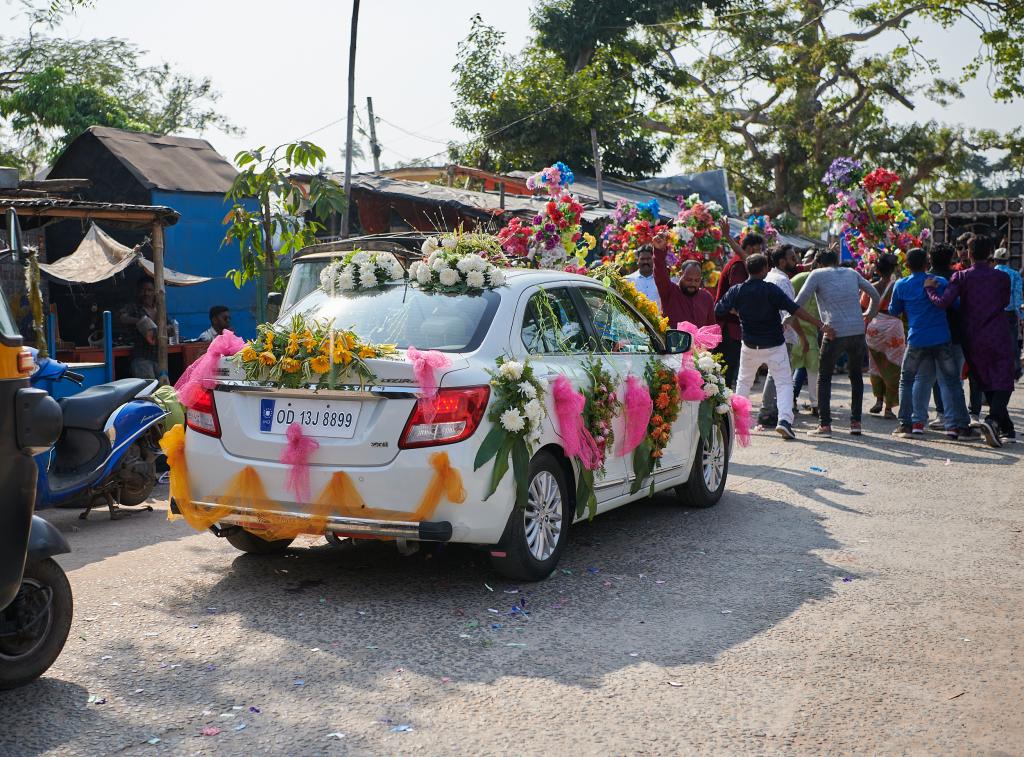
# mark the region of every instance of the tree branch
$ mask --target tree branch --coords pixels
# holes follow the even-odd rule
[[[869,29],[861,32],[855,32],[839,35],[838,39],[850,42],[861,42],[869,40],[887,30],[897,26],[910,16],[929,7],[927,3],[921,3],[916,5],[908,7],[901,12]]]

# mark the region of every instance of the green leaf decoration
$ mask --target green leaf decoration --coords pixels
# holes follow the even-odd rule
[[[635,477],[631,487],[631,494],[636,494],[643,486],[644,482],[651,473],[653,462],[653,458],[651,457],[652,447],[649,438],[645,438],[643,442],[634,450],[633,457],[633,470]]]
[[[507,435],[507,433],[500,424],[495,424],[484,439],[477,452],[474,463],[474,471],[480,468],[490,460],[495,457]]]
[[[714,417],[714,405],[712,400],[706,400],[701,401],[698,412],[698,427],[702,439],[706,444],[710,438]]]
[[[497,453],[492,473],[488,491],[484,498],[485,501],[495,492],[500,482],[509,468],[509,457],[512,447],[514,441],[514,437],[506,437],[502,443]]]
[[[594,486],[594,472],[582,467],[581,467],[576,490],[576,506],[575,510],[577,518],[582,514],[584,509],[588,510],[588,519],[591,520],[595,517],[597,504]]]
[[[513,443],[511,451],[513,471],[516,487],[516,507],[523,510],[527,504],[529,467],[530,455],[525,440],[518,436]]]

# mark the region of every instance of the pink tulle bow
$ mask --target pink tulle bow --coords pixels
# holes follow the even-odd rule
[[[411,345],[406,352],[407,358],[412,365],[414,376],[419,386],[420,394],[420,404],[429,421],[434,418],[435,404],[434,399],[438,391],[436,376],[436,371],[450,366],[451,362],[447,355],[435,350],[421,351]]]
[[[698,327],[691,322],[687,321],[677,323],[677,329],[691,334],[693,336],[691,350],[709,350],[718,346],[722,340],[722,335],[720,326],[716,324],[703,327]]]
[[[625,382],[625,390],[623,402],[625,421],[625,429],[621,448],[618,453],[619,456],[624,456],[632,452],[643,440],[646,434],[653,411],[653,403],[647,388],[638,378],[632,375],[628,375]]]
[[[576,391],[567,377],[559,375],[552,383],[552,394],[555,412],[559,425],[559,431],[563,440],[563,450],[569,458],[576,457],[587,470],[596,470],[600,465],[600,450],[595,440],[585,425],[583,415],[586,400],[583,394]]]
[[[700,371],[694,368],[685,366],[676,373],[677,383],[681,393],[681,400],[686,401],[703,401],[706,397],[703,387],[704,383],[703,377]]]
[[[187,408],[191,408],[199,401],[202,390],[206,388],[215,375],[221,358],[234,355],[245,346],[245,341],[229,330],[226,329],[212,340],[205,354],[188,367],[174,386],[180,402]]]
[[[737,394],[733,394],[730,400],[730,403],[733,414],[735,433],[738,441],[741,446],[745,447],[750,444],[751,436],[751,414],[752,406],[749,399]]]
[[[308,503],[310,499],[309,459],[320,446],[317,440],[304,434],[303,427],[297,422],[293,422],[286,431],[287,444],[280,457],[280,462],[290,466],[286,480],[285,487],[294,494],[298,503]]]

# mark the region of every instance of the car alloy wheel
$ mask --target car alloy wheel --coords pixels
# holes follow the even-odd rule
[[[530,553],[539,561],[547,560],[556,549],[563,526],[563,500],[558,482],[553,474],[545,470],[540,470],[531,481],[528,490],[528,498],[524,513],[524,533]]]
[[[709,442],[704,445],[702,460],[702,471],[705,484],[708,491],[713,492],[717,490],[721,483],[725,468],[725,444],[721,424],[715,423],[712,427],[709,436]]]

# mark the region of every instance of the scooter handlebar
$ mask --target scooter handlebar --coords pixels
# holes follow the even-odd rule
[[[63,377],[81,386],[84,382],[84,375],[78,373],[67,369],[64,373]]]

